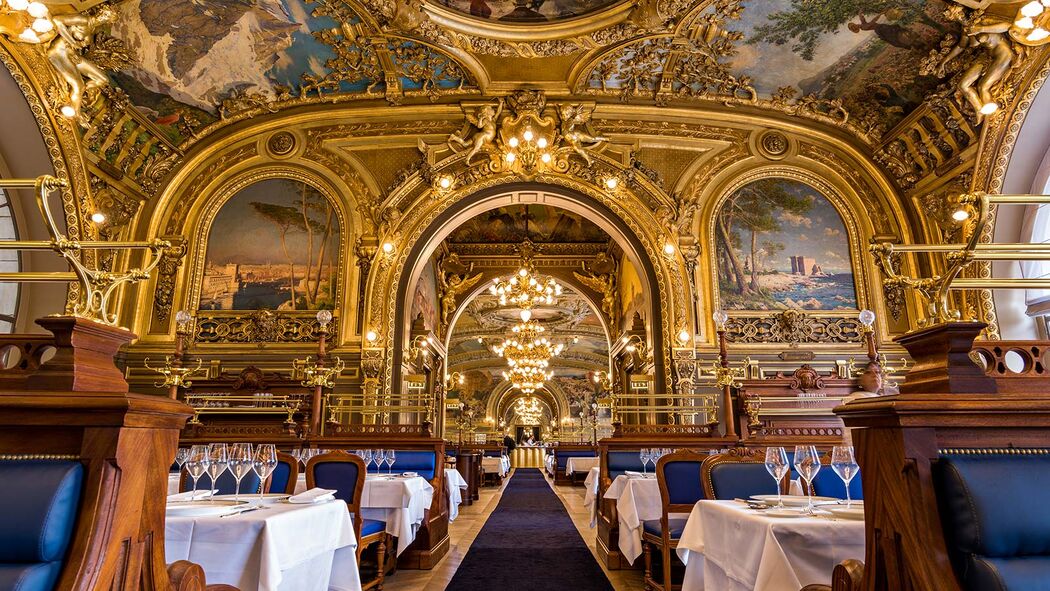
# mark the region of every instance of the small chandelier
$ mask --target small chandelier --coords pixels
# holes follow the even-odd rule
[[[537,275],[531,261],[526,259],[516,273],[506,278],[496,278],[489,288],[489,293],[497,297],[500,306],[513,306],[521,309],[520,316],[523,321],[528,321],[532,315],[531,309],[539,305],[553,305],[562,292],[562,286],[551,277],[546,277]]]
[[[536,364],[526,363],[519,363],[510,367],[508,371],[504,371],[502,374],[505,380],[511,382],[512,386],[526,394],[530,394],[543,387],[546,381],[554,377],[553,371],[546,370],[548,362],[544,361]]]
[[[509,364],[524,360],[546,360],[559,355],[565,348],[564,344],[556,344],[541,334],[545,332],[545,327],[532,320],[516,324],[512,329],[513,334],[493,349],[496,354],[507,359]]]
[[[522,423],[527,424],[539,424],[542,417],[542,409],[538,401],[535,397],[530,396],[526,398],[519,398],[516,402],[515,412],[520,418]]]

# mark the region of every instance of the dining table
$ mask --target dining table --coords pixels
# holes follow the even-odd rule
[[[427,480],[419,476],[408,476],[396,474],[383,474],[369,473],[366,478],[361,499],[361,510],[363,518],[384,521],[386,525],[386,532],[397,538],[396,552],[398,556],[411,545],[417,532],[426,516],[426,510],[430,508],[433,500],[434,488]],[[306,490],[305,475],[301,474],[298,479],[295,490],[296,494]]]
[[[617,476],[612,482],[603,497],[614,500],[616,504],[618,523],[618,546],[622,555],[632,564],[642,552],[642,539],[643,523],[646,521],[660,519],[662,511],[662,503],[658,483],[654,474],[639,474],[632,473]]]
[[[510,461],[507,456],[493,457],[487,456],[482,458],[482,467],[484,472],[488,474],[494,473],[499,475],[501,478],[506,476],[509,472],[511,468]]]
[[[459,507],[469,486],[458,470],[451,468],[445,468],[445,484],[449,497],[449,521],[452,522],[458,517]]]
[[[597,465],[589,470],[584,483],[585,493],[584,504],[590,514],[590,521],[589,525],[593,528],[597,525],[598,508],[597,495],[599,486],[600,472],[600,468]]]
[[[351,517],[344,502],[339,499],[311,504],[293,504],[286,501],[261,504],[258,509],[226,515],[188,516],[167,515],[165,522],[165,560],[169,563],[184,559],[198,564],[203,568],[208,584],[228,584],[243,590],[276,591],[360,591],[361,586],[356,557],[357,544]]]
[[[600,458],[596,457],[570,457],[566,459],[566,465],[565,472],[568,477],[575,473],[586,473],[599,466]]]
[[[722,591],[796,591],[809,584],[830,585],[833,568],[845,559],[863,559],[865,555],[865,525],[863,520],[837,519],[820,510],[813,516],[776,517],[763,510],[752,509],[745,502],[702,500],[694,505],[677,546],[677,554],[686,567],[682,591],[700,591],[716,589]]]

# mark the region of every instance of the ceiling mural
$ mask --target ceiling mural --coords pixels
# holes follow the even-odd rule
[[[453,244],[470,243],[521,243],[527,240],[537,243],[608,243],[610,238],[601,228],[577,213],[545,205],[528,205],[524,206],[501,207],[468,220],[449,236],[448,241]]]
[[[581,16],[596,12],[621,2],[623,0],[531,0],[524,2],[513,0],[440,0],[439,4],[476,18],[515,24],[539,23],[563,20]]]

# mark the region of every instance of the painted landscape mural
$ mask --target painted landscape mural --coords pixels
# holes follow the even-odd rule
[[[443,5],[478,18],[511,23],[533,23],[555,21],[580,16],[597,11],[620,2],[622,0],[532,0],[525,2],[510,0],[439,0]]]
[[[303,310],[333,309],[336,301],[336,280],[339,261],[339,222],[335,210],[327,199],[315,188],[300,181],[288,179],[268,179],[246,186],[224,204],[212,224],[209,236],[199,308],[203,310],[254,310],[258,309]]]
[[[752,182],[733,192],[722,205],[715,220],[716,251],[719,289],[723,308],[731,310],[773,310],[791,308],[810,310],[856,309],[857,303],[846,230],[839,214],[827,198],[808,185],[791,179],[771,178]]]

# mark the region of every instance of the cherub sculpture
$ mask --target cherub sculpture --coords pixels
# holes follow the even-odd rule
[[[602,295],[601,307],[603,313],[610,324],[615,323],[616,303],[616,284],[615,275],[611,272],[600,272],[594,268],[588,269],[585,262],[581,262],[581,268],[583,272],[576,271],[572,273],[581,283]]]
[[[446,273],[442,271],[438,273],[441,291],[442,327],[448,327],[456,308],[456,299],[458,295],[472,289],[481,279],[483,274],[479,273],[470,278],[466,277],[472,269],[472,264],[465,273]]]
[[[560,132],[567,146],[583,158],[588,165],[592,164],[591,157],[584,148],[609,140],[605,137],[593,135],[585,130],[590,118],[590,114],[586,112],[584,105],[562,105],[559,110],[561,122]]]
[[[935,73],[942,78],[946,76],[946,67],[950,62],[969,49],[983,48],[988,55],[988,60],[974,60],[962,74],[957,84],[957,93],[962,97],[974,108],[978,121],[995,110],[985,111],[986,106],[996,104],[991,90],[1008,75],[1016,56],[1006,35],[1012,23],[999,19],[979,16],[971,22],[967,24],[957,43],[938,63]]]
[[[454,150],[453,142],[463,148],[470,147],[465,164],[470,165],[472,158],[484,148],[493,142],[496,136],[498,120],[503,111],[504,101],[500,98],[495,106],[488,104],[477,107],[473,113],[467,112],[466,117],[468,122],[478,130],[472,136],[468,137],[464,134],[452,134],[449,139],[449,146]]]
[[[63,114],[70,117],[79,115],[85,93],[109,83],[108,75],[86,56],[94,42],[96,34],[100,28],[117,20],[116,12],[108,6],[104,6],[93,13],[73,13],[50,16],[54,25],[53,29],[34,38],[20,37],[21,29],[15,30],[8,22],[0,22],[0,33],[17,41],[44,46],[47,57],[58,75],[68,85],[68,103],[63,106]]]

